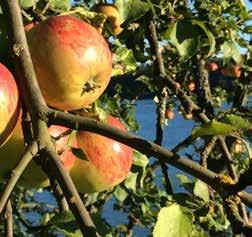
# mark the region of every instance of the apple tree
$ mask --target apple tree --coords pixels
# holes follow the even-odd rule
[[[2,0],[0,4],[0,177],[1,184],[0,201],[0,235],[9,236],[136,236],[141,235],[158,237],[243,236],[252,236],[251,218],[252,196],[250,191],[252,166],[251,134],[252,111],[251,107],[252,75],[252,21],[251,3],[240,0],[124,0],[104,1],[86,0],[80,1],[60,0]],[[141,126],[136,119],[136,105],[142,98],[152,98],[156,108],[154,141],[136,135]],[[190,134],[169,150],[164,143],[164,136],[175,137],[169,130],[170,121],[178,119],[178,114],[182,115],[184,120],[191,120],[193,128]],[[18,88],[18,93],[6,81],[7,72],[15,78]],[[176,180],[171,179],[172,166],[176,168],[177,178],[182,189],[178,189]],[[43,199],[39,198],[39,193],[43,193]],[[109,218],[106,212],[112,213]]]

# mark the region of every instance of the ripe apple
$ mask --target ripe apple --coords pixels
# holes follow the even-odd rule
[[[37,24],[39,23],[37,22],[31,22],[27,24],[24,26],[25,31],[29,31],[31,29]]]
[[[15,80],[12,75],[10,71],[2,64],[0,62],[0,147],[6,142],[12,133],[13,131],[19,115],[20,109],[19,95],[17,86]]]
[[[129,147],[116,141],[94,133],[83,131],[78,131],[76,137],[78,148],[83,151],[84,159],[77,159],[74,164],[73,168],[71,169],[70,174],[75,185],[78,191],[82,193],[86,193],[99,192],[110,188],[118,184],[124,180],[128,174],[130,170],[132,162],[132,149]],[[108,124],[125,131],[125,127],[117,119],[112,116],[108,116],[107,121]]]
[[[207,64],[207,67],[208,71],[212,72],[218,70],[218,66],[215,62],[211,62]]]
[[[95,5],[93,9],[95,12],[100,13],[101,13],[107,16],[107,19],[110,23],[112,27],[113,34],[115,35],[119,35],[123,30],[120,25],[122,24],[122,19],[120,15],[116,6],[112,4],[106,4],[100,3],[102,4]]]
[[[187,89],[191,92],[195,91],[196,87],[195,82],[194,81],[190,81],[187,85]]]
[[[165,112],[165,116],[167,119],[172,120],[174,117],[174,113],[170,108],[166,108]]]
[[[112,69],[112,64],[111,53],[107,44],[103,36],[99,34],[95,28],[83,21],[68,15],[60,16],[53,16],[44,21],[40,22],[27,32],[27,39],[38,82],[47,104],[58,109],[65,110],[78,110],[94,102],[103,92],[107,86],[110,80]]]
[[[21,123],[21,118],[19,118],[12,135],[8,141],[0,149],[0,180],[1,182],[5,180],[7,176],[16,165],[25,147],[24,142]],[[27,166],[18,183],[20,185],[27,188],[41,188],[49,186],[49,180],[46,174],[42,170],[35,162],[36,161],[31,161],[29,165]],[[76,158],[69,149],[67,145],[68,139],[68,135],[60,137],[59,136],[67,130],[67,128],[53,125],[48,129],[52,137],[59,137],[59,138],[55,143],[56,151],[60,156],[60,158],[64,165],[68,170],[72,167]]]
[[[231,65],[233,66],[229,66],[225,68],[223,68],[222,67],[221,72],[223,76],[233,77],[240,78],[242,72],[241,69],[242,69],[241,66],[237,65]]]

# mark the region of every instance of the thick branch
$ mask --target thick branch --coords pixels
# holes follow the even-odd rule
[[[64,168],[58,157],[54,152],[54,148],[49,135],[44,116],[47,108],[38,85],[29,52],[23,26],[22,17],[18,1],[14,0],[3,1],[4,13],[9,20],[10,26],[9,38],[12,39],[12,46],[16,68],[16,76],[19,76],[18,80],[25,105],[31,117],[35,139],[39,139],[39,144],[42,145],[42,149],[46,149],[46,154],[48,154],[55,172],[52,176],[56,176],[57,180],[61,186],[64,194],[69,202],[70,207],[79,225],[83,235],[92,236],[98,236],[91,219],[87,212],[69,175]],[[44,172],[48,172],[46,168]]]

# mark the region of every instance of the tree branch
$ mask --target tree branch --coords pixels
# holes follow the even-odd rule
[[[54,147],[51,141],[45,121],[46,120],[45,113],[47,107],[40,90],[36,78],[28,48],[24,30],[20,8],[18,1],[14,0],[5,0],[3,3],[4,13],[9,20],[10,26],[9,38],[12,39],[12,47],[14,55],[14,60],[16,68],[16,74],[21,91],[22,96],[26,107],[31,117],[33,130],[34,134],[34,138],[38,140],[42,149],[46,149],[46,153],[50,159],[55,172],[53,174],[61,186],[64,194],[68,201],[71,209],[79,225],[83,235],[92,236],[99,236],[89,215],[85,208],[75,187],[70,177],[69,173],[67,173],[63,165],[54,151]],[[47,167],[42,167],[47,174]]]
[[[19,160],[17,165],[11,172],[10,178],[9,178],[4,186],[4,189],[1,191],[0,196],[0,213],[2,213],[7,202],[10,196],[10,195],[14,188],[17,182],[25,169],[28,165],[32,159],[37,153],[38,151],[38,147],[37,143],[34,142],[34,143],[27,147],[23,154],[21,156],[20,160]]]
[[[11,202],[12,201],[8,200],[7,204],[6,204],[4,216],[5,222],[5,236],[8,237],[13,237],[13,222],[12,209]]]

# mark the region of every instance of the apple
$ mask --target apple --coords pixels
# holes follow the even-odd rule
[[[78,148],[82,150],[84,157],[83,159],[77,159],[74,164],[70,172],[73,181],[77,189],[81,193],[86,193],[99,192],[111,188],[124,180],[128,174],[130,170],[132,163],[132,149],[129,147],[116,141],[97,134],[85,131],[78,131],[76,135],[77,144]],[[107,124],[111,125],[124,131],[126,130],[120,121],[113,117],[110,114],[107,118]]]
[[[123,30],[120,25],[122,24],[122,19],[116,6],[112,4],[105,4],[101,3],[94,6],[93,10],[98,13],[101,13],[107,16],[107,20],[108,20],[112,27],[113,34],[115,35],[119,35]]]
[[[167,119],[172,120],[174,117],[174,113],[170,108],[166,108],[165,112],[165,116]]]
[[[187,85],[187,87],[188,91],[192,92],[195,91],[196,87],[195,82],[194,81],[190,81]]]
[[[101,34],[93,27],[80,19],[67,15],[53,16],[44,21],[40,22],[27,32],[27,39],[37,79],[43,95],[48,105],[61,110],[78,110],[94,102],[103,92],[109,83],[112,71],[112,64],[111,53],[107,43]]]
[[[25,31],[29,31],[31,29],[37,24],[39,23],[37,22],[31,22],[27,24],[24,26]]]
[[[0,182],[4,182],[6,178],[11,171],[17,163],[21,155],[25,148],[22,130],[21,121],[21,116],[19,118],[12,135],[8,141],[0,149]],[[64,133],[68,129],[64,127],[52,125],[49,129],[49,131],[52,137],[56,137],[60,138],[55,142],[56,151],[59,155],[62,162],[68,171],[71,169],[76,159],[76,158],[72,153],[70,149],[67,145],[69,135],[64,136],[60,137],[60,134]],[[35,162],[36,161],[31,161],[20,178],[18,185],[28,188],[41,188],[49,186],[49,180],[46,174],[42,170]]]
[[[218,64],[214,62],[211,62],[207,64],[207,67],[208,71],[213,72],[213,71],[217,71],[218,69]]]
[[[237,65],[231,65],[233,66],[229,66],[225,68],[223,68],[222,67],[221,72],[223,76],[233,77],[240,78],[242,72],[241,69],[242,69],[241,66]]]
[[[19,115],[20,110],[20,106],[18,88],[14,78],[13,77],[11,73],[4,65],[0,63],[0,147],[6,142],[12,133],[13,131]]]

